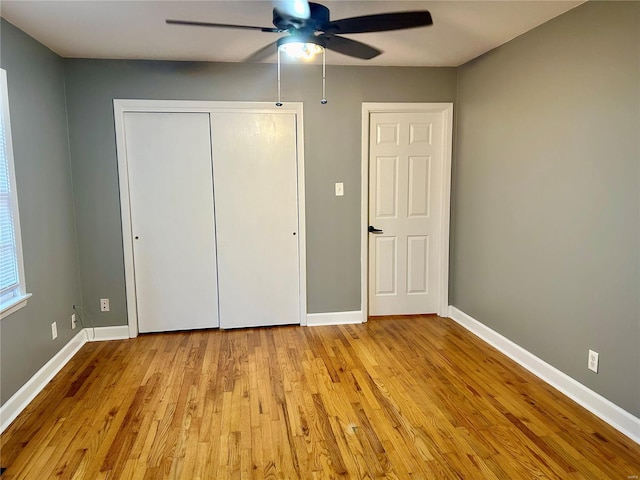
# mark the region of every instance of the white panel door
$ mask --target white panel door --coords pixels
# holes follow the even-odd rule
[[[369,146],[369,225],[383,232],[369,232],[369,315],[416,314],[437,312],[438,302],[438,270],[440,266],[438,255],[442,234],[440,230],[440,201],[443,171],[442,145],[443,121],[441,113],[405,112],[401,113],[372,113],[370,117]]]
[[[220,324],[222,328],[233,328],[300,323],[299,250],[298,242],[296,116],[292,113],[215,112],[212,116],[212,134],[218,263]]]
[[[126,112],[124,116],[125,145],[128,168],[137,314],[140,332],[152,332],[218,327],[216,261],[209,113],[160,113]]]

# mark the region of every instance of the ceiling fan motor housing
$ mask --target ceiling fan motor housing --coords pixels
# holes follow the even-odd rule
[[[292,30],[307,29],[311,31],[322,31],[330,22],[330,16],[328,8],[320,4],[309,2],[310,12],[310,17],[307,19],[290,16],[279,12],[276,7],[273,10],[273,22],[274,26],[283,31]]]

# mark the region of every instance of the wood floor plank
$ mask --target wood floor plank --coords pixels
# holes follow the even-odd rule
[[[640,446],[448,319],[431,316],[372,318],[367,324],[304,328],[292,326],[225,331],[215,330],[141,335],[131,340],[89,343],[83,347],[0,437],[0,465],[7,468],[1,480],[46,479],[183,479],[300,480],[315,479],[450,479],[454,478],[504,480],[536,478],[560,479],[626,479],[640,474]]]

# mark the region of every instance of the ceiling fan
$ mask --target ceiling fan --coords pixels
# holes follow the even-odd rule
[[[273,27],[265,27],[245,25],[214,23],[199,21],[177,20],[167,19],[166,24],[251,30],[272,33],[287,33],[276,41],[256,51],[244,60],[255,62],[263,60],[282,48],[297,56],[309,58],[322,49],[328,49],[349,56],[365,60],[371,59],[381,54],[381,50],[361,42],[340,35],[398,30],[433,25],[432,18],[428,10],[407,11],[360,16],[331,21],[329,9],[323,5],[302,0],[290,0],[277,3],[273,11]]]

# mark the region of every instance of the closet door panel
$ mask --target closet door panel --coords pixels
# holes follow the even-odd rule
[[[215,236],[210,131],[210,117],[208,113],[175,113],[127,112],[124,117],[125,140],[130,194],[130,205],[135,277],[136,303],[139,331],[148,332],[210,328],[219,326],[218,315]]]
[[[297,177],[296,116],[292,113],[215,112],[211,115],[217,240],[220,324],[222,328],[231,328],[291,324],[300,324],[300,308]]]

